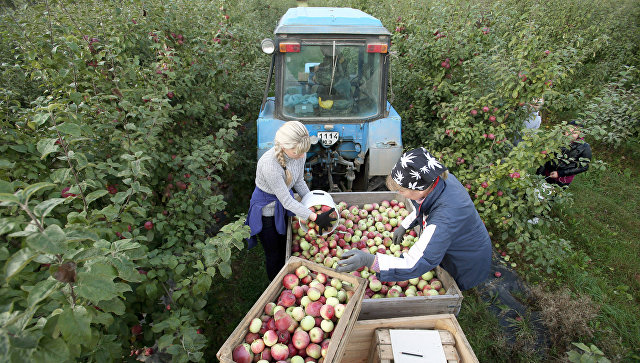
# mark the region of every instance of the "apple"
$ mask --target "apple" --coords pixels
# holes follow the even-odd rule
[[[321,357],[321,346],[317,344],[313,343],[312,343],[307,346],[305,350],[307,355],[313,359],[317,359]]]
[[[339,304],[334,307],[334,316],[339,319],[341,318],[343,314],[346,309],[346,305],[342,304]]]
[[[253,333],[249,332],[245,337],[245,342],[249,344],[250,344],[255,340],[261,337],[259,333]]]
[[[322,294],[323,294],[325,289],[325,285],[317,280],[313,280],[309,285],[310,288],[313,288],[319,291],[321,295]]]
[[[327,286],[324,292],[324,295],[326,298],[333,297],[337,296],[337,292],[338,292],[336,288],[332,286]]]
[[[334,278],[333,277],[330,284],[337,290],[343,289],[342,288],[342,283],[340,279]]]
[[[277,330],[288,330],[289,328],[293,323],[293,318],[292,317],[286,314],[280,318],[276,318],[275,322]]]
[[[152,221],[148,221],[144,223],[144,228],[148,230],[149,230],[153,229],[153,225],[154,226]]]
[[[290,340],[290,332],[286,330],[279,330],[278,332],[277,330],[278,340],[279,342],[285,344]]]
[[[269,347],[265,347],[265,348],[259,355],[259,357],[260,359],[268,362],[271,361],[272,357],[271,356],[271,350]]]
[[[421,276],[423,280],[429,281],[430,280],[435,276],[433,272],[434,271],[429,271],[427,272]]]
[[[242,343],[234,348],[232,354],[232,358],[234,362],[241,363],[249,363],[253,361],[254,356],[250,345],[246,343]]]
[[[142,332],[142,326],[139,324],[132,326],[131,331],[132,335],[140,335]],[[260,326],[262,323],[263,322],[260,322]]]
[[[300,306],[297,306],[292,309],[290,317],[291,316],[295,321],[299,322],[304,318],[305,314],[304,308]]]
[[[296,287],[299,283],[299,277],[295,274],[290,274],[292,273],[285,275],[283,279],[283,285],[286,289],[291,290],[295,285]]]
[[[250,348],[251,346],[251,350],[254,354],[258,354],[260,353],[264,350],[265,346],[264,341],[260,338],[258,338],[251,343]]]
[[[336,297],[330,297],[329,299],[328,297],[325,304],[330,305],[334,307],[340,303],[340,300]]]
[[[309,335],[311,342],[315,343],[319,343],[323,340],[324,336],[324,330],[317,326],[315,326],[309,331]]]
[[[310,331],[315,325],[315,320],[313,316],[307,315],[300,321],[300,327],[305,331]]]
[[[429,288],[424,290],[423,289],[423,293],[426,295],[424,296],[434,296],[439,295],[439,293],[438,291],[434,289]]]
[[[441,281],[439,280],[435,280],[430,283],[431,288],[435,290],[438,290],[442,288],[443,286]]]
[[[320,316],[320,311],[323,305],[322,303],[318,301],[314,301],[307,305],[305,309],[306,314],[313,317],[317,317]]]
[[[322,341],[321,346],[321,354],[324,359],[328,353],[329,349],[330,339],[326,339]]]
[[[320,298],[321,294],[319,290],[318,292],[318,289],[312,287],[307,291],[307,295],[311,301],[316,301]]]
[[[327,319],[323,320],[322,319],[321,326],[320,324],[322,330],[325,332],[329,333],[329,332],[333,331],[334,327],[334,323],[330,320],[325,320]]]
[[[249,330],[251,333],[258,333],[260,330],[262,326],[263,322],[260,318],[255,318],[251,321],[250,325]]]
[[[289,350],[288,346],[281,343],[279,343],[274,345],[271,349],[271,354],[272,358],[278,361],[285,360],[288,358],[289,354]]]
[[[321,307],[320,312],[320,316],[325,319],[330,320],[334,317],[335,313],[335,309],[333,305],[326,304]]]
[[[305,294],[304,288],[303,288],[300,286],[294,286],[292,290],[293,295],[298,299],[302,298]]]
[[[289,290],[284,290],[281,294],[279,299],[277,304],[286,308],[294,305],[296,301],[296,296]]]
[[[304,349],[310,342],[310,338],[308,333],[304,330],[298,330],[293,334],[292,341],[293,345],[298,349]]]
[[[372,291],[376,292],[380,291],[382,287],[382,283],[379,280],[375,279],[369,283],[369,287]]]

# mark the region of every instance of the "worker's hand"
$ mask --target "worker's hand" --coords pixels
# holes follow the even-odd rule
[[[550,171],[549,177],[555,179],[557,179],[559,176],[557,171],[552,171],[551,173]]]
[[[330,215],[334,212],[335,212],[335,208],[331,208],[330,210],[317,215],[317,217],[315,221],[317,225],[318,225],[320,229],[320,233],[323,233],[324,230],[330,230],[331,228],[331,222],[337,220],[337,218]]]
[[[406,232],[406,230],[403,226],[399,225],[396,229],[393,234],[392,240],[394,244],[398,245],[399,243],[400,245],[403,240],[403,237]]]
[[[370,267],[373,263],[375,259],[375,256],[371,254],[358,249],[352,249],[343,253],[342,256],[343,260],[339,261],[336,270],[338,272],[350,272],[354,271],[363,266]]]

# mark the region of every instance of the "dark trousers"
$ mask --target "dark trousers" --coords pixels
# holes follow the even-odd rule
[[[277,275],[285,263],[286,251],[286,235],[282,235],[277,232],[275,224],[274,217],[268,217],[262,216],[262,230],[258,235],[265,254],[266,265],[266,269],[269,280],[273,280]]]

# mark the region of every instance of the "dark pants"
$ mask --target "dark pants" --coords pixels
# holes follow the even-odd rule
[[[262,230],[258,235],[261,243],[264,250],[266,262],[266,269],[269,280],[273,280],[285,264],[286,250],[286,235],[282,235],[277,232],[275,224],[274,217],[268,217],[262,216]]]

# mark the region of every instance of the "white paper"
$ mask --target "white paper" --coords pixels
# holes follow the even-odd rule
[[[439,332],[436,330],[414,330],[390,329],[390,335],[393,354],[395,363],[418,363],[422,362],[439,363],[447,363]]]

